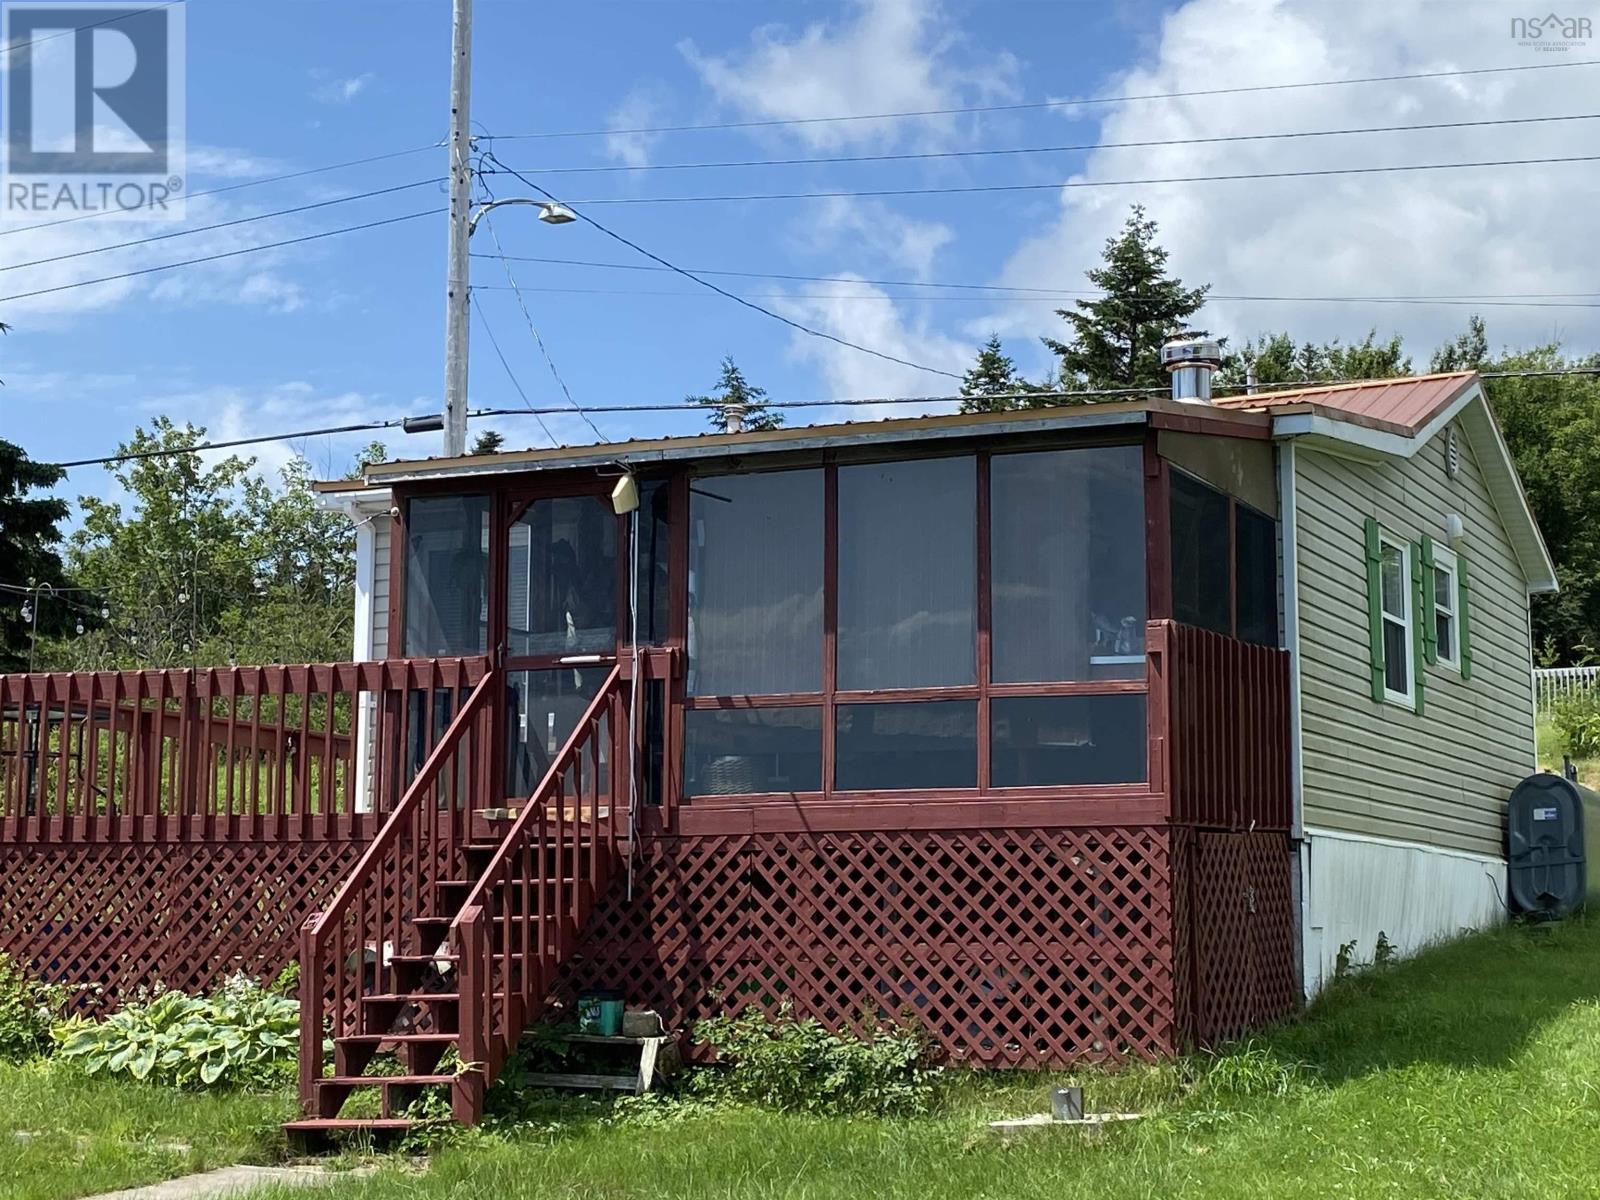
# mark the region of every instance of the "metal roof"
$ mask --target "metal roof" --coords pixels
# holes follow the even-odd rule
[[[1266,392],[1215,400],[1214,407],[1231,410],[1272,411],[1289,404],[1308,403],[1347,417],[1367,420],[1401,428],[1414,435],[1464,393],[1476,381],[1475,373],[1467,371],[1394,379],[1384,379],[1283,391]]]

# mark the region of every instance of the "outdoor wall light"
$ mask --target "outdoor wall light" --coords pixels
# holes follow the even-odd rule
[[[1448,543],[1454,548],[1459,548],[1465,539],[1465,530],[1463,518],[1458,514],[1453,513],[1446,515],[1445,526]]]
[[[611,492],[611,502],[615,513],[620,516],[635,511],[639,505],[638,490],[634,475],[626,474],[618,479]]]

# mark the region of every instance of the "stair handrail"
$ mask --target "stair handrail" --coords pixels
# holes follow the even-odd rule
[[[488,887],[498,871],[503,870],[514,845],[518,846],[536,814],[542,814],[545,796],[555,782],[571,764],[570,759],[583,742],[588,729],[597,720],[602,707],[613,703],[622,673],[621,663],[613,667],[593,699],[575,724],[573,730],[509,828],[502,837],[495,853],[462,904],[461,914],[472,908],[482,908]],[[449,931],[454,935],[462,918],[459,913]],[[617,764],[613,764],[613,791],[615,783]]]
[[[558,802],[554,819],[558,853],[564,855],[568,840],[572,840],[572,890],[566,898],[576,916],[582,880],[579,865],[584,818],[582,786],[582,751],[600,728],[601,715],[609,710],[612,747],[623,747],[624,706],[621,702],[622,663],[612,669],[495,850],[448,929],[449,944],[459,951],[459,986],[462,1039],[459,1048],[463,1061],[473,1065],[475,1087],[484,1087],[495,1078],[509,1048],[496,1039],[495,1016],[497,1001],[505,1019],[505,1037],[514,1041],[522,1021],[539,999],[532,990],[544,986],[543,972],[552,939],[558,956],[563,904],[556,905],[551,940],[534,938],[527,927],[530,913],[525,911],[515,917],[522,934],[522,968],[519,988],[513,989],[510,970],[512,915],[509,910],[488,916],[488,897],[500,884],[513,855],[522,852],[535,832],[545,830],[552,819],[546,808],[552,797]],[[596,757],[593,798],[588,817],[588,862],[590,883],[599,881],[599,789]],[[634,770],[633,764],[615,761],[614,754],[610,775],[608,837],[612,859],[616,853],[616,800],[620,770]],[[506,956],[503,994],[494,989],[492,930],[484,929],[500,921],[507,941],[498,952]],[[580,780],[570,834],[561,792],[567,771],[576,765]],[[548,879],[541,859],[538,882],[541,907],[546,885],[553,884],[562,897],[560,857]],[[537,969],[531,961],[536,944],[539,957]]]
[[[492,667],[480,680],[456,714],[374,839],[351,870],[347,873],[329,903],[309,918],[305,929],[312,936],[317,938],[328,924],[344,915],[358,887],[362,885],[378,860],[398,837],[402,828],[411,818],[423,795],[431,791],[444,765],[451,757],[481,708],[489,701],[497,673]]]
[[[314,1099],[315,1081],[322,1077],[324,1062],[323,1029],[326,1013],[326,953],[330,930],[338,931],[355,897],[383,867],[386,858],[406,830],[416,826],[424,798],[430,798],[445,766],[451,762],[492,696],[499,672],[489,668],[462,704],[372,842],[344,878],[328,904],[308,917],[300,932],[300,1028],[299,1089],[302,1105],[309,1112]],[[337,1012],[343,999],[343,973],[348,964],[335,963],[334,1006]],[[350,1001],[359,1011],[361,987],[359,976]],[[484,746],[479,763],[488,763],[489,747]],[[357,956],[365,956],[358,934]],[[457,816],[451,812],[451,830]],[[479,781],[468,780],[469,788]]]

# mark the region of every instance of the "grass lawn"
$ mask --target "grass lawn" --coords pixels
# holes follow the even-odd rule
[[[1563,744],[1548,713],[1539,716],[1536,722],[1536,749],[1538,765],[1542,769],[1560,773],[1563,761]],[[1579,758],[1574,760],[1580,783],[1592,789],[1600,790],[1600,759]]]
[[[65,1200],[153,1182],[230,1163],[270,1163],[285,1152],[277,1126],[296,1109],[293,1094],[191,1094],[125,1082],[94,1079],[40,1061],[18,1066],[0,1064],[0,1197],[4,1200]]]
[[[1216,1061],[1077,1075],[1091,1108],[1137,1108],[1147,1119],[1090,1143],[1058,1130],[1003,1144],[982,1129],[985,1119],[1039,1111],[1052,1079],[1012,1075],[955,1078],[935,1117],[919,1119],[816,1119],[741,1109],[669,1120],[614,1116],[604,1103],[568,1100],[523,1106],[521,1126],[463,1134],[441,1149],[425,1172],[398,1158],[374,1175],[339,1181],[318,1194],[333,1200],[424,1200],[435,1197],[560,1198],[829,1198],[1226,1197],[1538,1196],[1542,1199],[1600,1195],[1600,918],[1547,929],[1508,928],[1468,939],[1341,984],[1308,1016]]]

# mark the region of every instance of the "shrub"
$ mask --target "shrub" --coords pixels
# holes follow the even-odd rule
[[[700,1022],[695,1029],[697,1039],[714,1049],[725,1067],[697,1074],[696,1089],[707,1098],[750,1103],[779,1110],[823,1114],[916,1114],[929,1110],[939,1072],[929,1061],[929,1043],[923,1031],[912,1022],[881,1023],[869,1016],[867,1036],[859,1038],[831,1033],[814,1019],[795,1020],[787,1003],[774,1019],[753,1008],[736,1017],[717,1017]]]
[[[4,953],[0,953],[0,1061],[20,1061],[34,1057],[47,1050],[50,1044],[50,1029],[65,1001],[64,989],[43,984],[33,979]]]
[[[206,997],[191,997],[173,990],[127,1004],[101,1023],[74,1018],[53,1030],[60,1058],[81,1065],[88,1074],[125,1074],[136,1079],[177,1086],[272,1086],[283,1083],[295,1065],[299,1022],[297,1002],[277,995],[239,974]]]
[[[1584,688],[1566,697],[1555,706],[1552,715],[1552,722],[1561,746],[1566,753],[1577,759],[1600,757],[1600,688]]]

